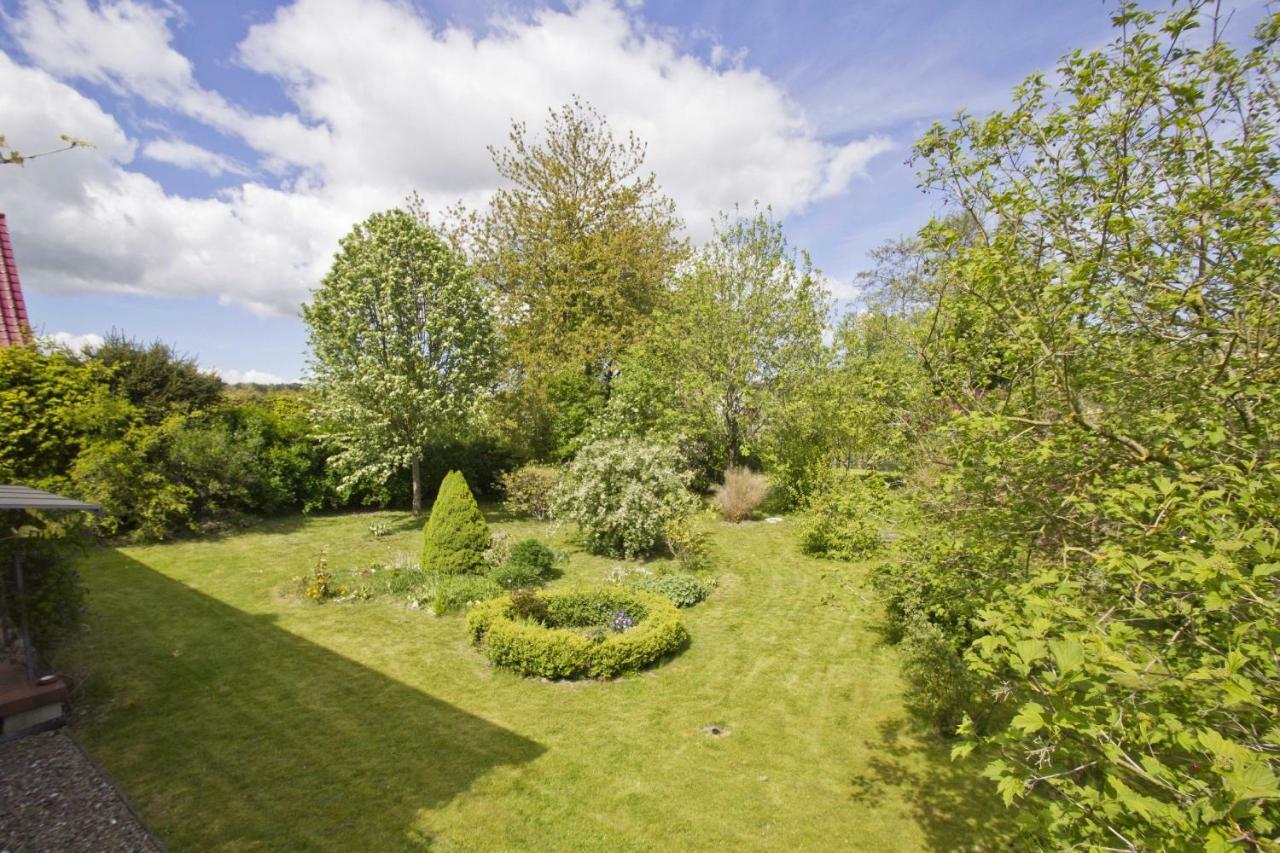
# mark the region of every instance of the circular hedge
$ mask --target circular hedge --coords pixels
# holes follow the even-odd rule
[[[607,588],[535,593],[525,591],[479,603],[467,613],[467,627],[473,643],[494,663],[525,675],[557,679],[606,678],[641,669],[681,649],[689,638],[678,609],[667,599],[640,590]]]

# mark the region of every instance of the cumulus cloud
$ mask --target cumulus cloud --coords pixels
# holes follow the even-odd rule
[[[105,342],[103,337],[97,334],[89,333],[78,335],[63,331],[41,337],[41,342],[48,346],[68,349],[76,353],[82,353],[87,349],[99,347]]]
[[[54,168],[27,167],[15,183],[10,225],[24,244],[24,279],[49,290],[101,289],[161,294],[209,294],[264,312],[292,312],[324,273],[340,235],[371,211],[397,204],[415,188],[433,208],[455,202],[482,204],[498,183],[485,146],[503,141],[513,118],[539,128],[548,110],[579,94],[605,114],[618,132],[633,131],[648,143],[648,165],[675,200],[694,237],[705,236],[715,212],[759,199],[784,216],[841,193],[892,143],[883,137],[824,140],[782,86],[723,48],[711,63],[681,50],[671,35],[648,27],[633,9],[598,0],[493,21],[481,32],[432,23],[407,3],[378,0],[298,0],[248,30],[232,58],[280,88],[292,106],[285,115],[254,114],[201,85],[192,63],[173,46],[173,32],[183,21],[171,8],[129,0],[109,0],[92,7],[82,0],[47,0],[25,3],[9,23],[32,65],[22,66],[0,53],[0,112],[13,145],[44,131],[73,133],[98,143],[97,152],[63,155]],[[142,149],[143,156],[212,173],[239,174],[244,182],[207,199],[177,197],[137,169],[135,144],[103,108],[71,87],[83,80],[161,113],[173,112],[243,141],[260,159],[247,166],[183,140],[153,140]]]
[[[245,383],[270,385],[285,384],[290,381],[278,375],[269,372],[256,369],[251,369],[243,371],[235,369],[221,369],[215,368],[207,371],[218,376],[225,382],[229,384],[240,384]]]

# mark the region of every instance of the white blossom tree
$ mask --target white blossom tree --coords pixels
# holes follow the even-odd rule
[[[458,436],[474,424],[478,401],[489,391],[495,372],[497,342],[493,317],[483,289],[465,263],[431,227],[408,212],[398,209],[374,214],[343,238],[332,268],[302,312],[309,330],[310,366],[316,392],[313,415],[323,442],[333,450],[329,460],[343,475],[341,487],[348,490],[361,483],[380,484],[405,467],[412,469],[412,509],[418,515],[422,504],[421,463],[427,445]]]

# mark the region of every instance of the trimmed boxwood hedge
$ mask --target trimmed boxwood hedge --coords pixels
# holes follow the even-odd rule
[[[519,619],[514,615],[512,596],[503,596],[474,606],[467,614],[467,626],[473,643],[495,664],[509,668],[523,675],[558,679],[609,678],[647,666],[681,649],[689,638],[678,609],[665,598],[639,590],[603,588],[537,593],[546,606],[545,624]],[[618,611],[625,611],[637,623],[622,633],[609,632],[606,626]],[[592,637],[571,628],[603,628],[601,637]]]

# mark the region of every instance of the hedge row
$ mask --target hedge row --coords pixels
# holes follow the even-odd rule
[[[476,604],[467,614],[467,627],[473,642],[494,664],[512,669],[523,675],[557,679],[608,678],[645,667],[681,649],[689,638],[678,609],[663,597],[636,590],[592,589],[537,594],[546,607],[542,622],[518,618],[511,595]],[[637,624],[619,633],[608,632],[594,638],[571,628],[606,628],[610,620],[624,610]]]

